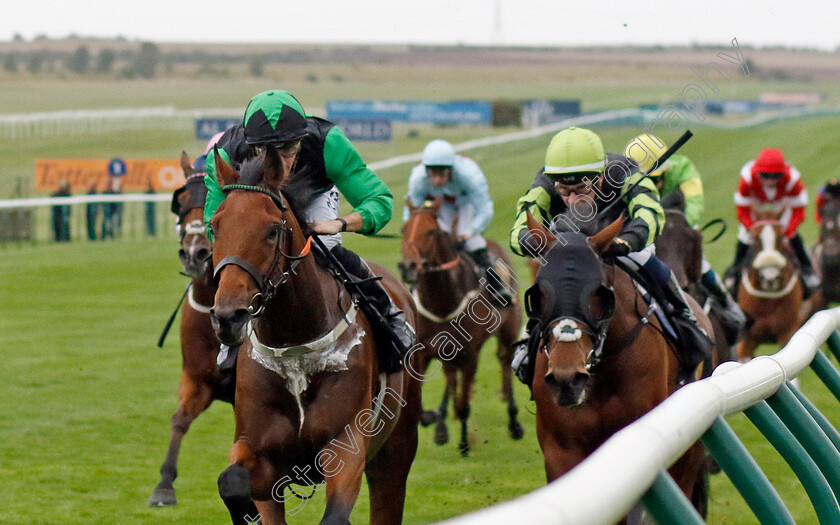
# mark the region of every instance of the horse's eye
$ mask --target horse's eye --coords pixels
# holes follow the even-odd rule
[[[267,233],[266,236],[266,240],[270,242],[274,242],[278,239],[280,231],[280,227],[274,226],[276,227],[272,227]]]

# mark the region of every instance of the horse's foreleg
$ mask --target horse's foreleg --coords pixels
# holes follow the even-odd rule
[[[344,434],[334,440],[318,454],[322,457],[320,464],[326,480],[326,508],[321,525],[348,525],[350,514],[360,491],[362,473],[365,469],[367,444],[366,439],[356,427],[347,424]]]
[[[436,424],[434,438],[434,442],[438,445],[443,445],[447,443],[449,439],[448,430],[446,420],[448,416],[448,406],[450,397],[455,397],[456,393],[457,379],[457,371],[454,367],[448,366],[445,368],[446,382],[443,397],[437,412]]]
[[[260,519],[260,514],[253,500],[253,492],[268,493],[272,491],[271,487],[273,470],[267,459],[256,456],[244,442],[238,440],[233,446],[230,453],[231,465],[221,473],[218,479],[219,494],[228,510],[234,525],[256,522]],[[265,521],[264,525],[276,523],[284,523],[283,521],[277,522]],[[257,490],[253,491],[254,486]]]
[[[448,412],[448,406],[450,397],[454,386],[450,387],[449,376],[447,372],[446,382],[442,398],[437,410],[435,411],[424,411],[421,416],[420,420],[422,425],[425,427],[435,423],[445,422]],[[447,442],[443,441],[443,443],[437,443],[440,444]]]
[[[370,524],[375,525],[397,525],[402,522],[407,480],[410,468],[416,454],[418,441],[417,414],[420,404],[420,384],[409,386],[406,407],[401,411],[399,420],[382,447],[365,468],[365,472],[369,488],[370,506]]]
[[[455,400],[455,412],[461,424],[461,438],[459,446],[462,456],[467,457],[470,447],[468,437],[468,420],[470,416],[470,405],[478,362],[477,360],[478,356],[476,351],[476,356],[461,371],[461,389],[457,394]]]
[[[287,523],[285,516],[285,506],[283,502],[275,499],[264,501],[256,501],[255,504],[261,520],[261,525],[286,525]]]
[[[502,377],[501,390],[503,397],[507,404],[509,435],[515,440],[523,439],[524,434],[524,429],[518,419],[518,407],[515,401],[512,382],[512,370],[510,365],[512,357],[512,352],[511,347],[500,341],[498,347],[497,354],[501,367]]]
[[[161,479],[150,498],[148,502],[148,506],[162,506],[175,505],[177,501],[173,483],[177,475],[177,461],[182,440],[192,421],[212,403],[212,392],[209,386],[193,379],[187,373],[183,373],[180,381],[179,392],[179,404],[171,419],[171,431],[169,445],[165,459],[160,469]]]

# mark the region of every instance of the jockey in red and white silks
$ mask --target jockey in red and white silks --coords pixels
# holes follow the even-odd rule
[[[782,152],[777,149],[769,148],[761,151],[757,158],[746,163],[741,170],[738,189],[734,195],[737,216],[740,223],[735,260],[726,275],[727,283],[734,286],[738,273],[750,246],[754,241],[747,231],[761,217],[777,219],[784,225],[784,235],[789,238],[800,264],[803,280],[808,288],[813,290],[819,287],[820,282],[801,238],[797,232],[798,228],[805,219],[805,208],[808,202],[807,192],[797,169],[786,162]]]

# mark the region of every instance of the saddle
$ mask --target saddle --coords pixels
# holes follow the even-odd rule
[[[662,327],[662,331],[679,362],[678,383],[683,384],[693,381],[696,368],[707,359],[711,359],[712,343],[708,337],[702,337],[692,321],[674,314],[664,296],[659,292],[659,288],[634,268],[627,266],[616,260],[616,264],[629,275],[646,304],[654,312]]]
[[[374,338],[376,342],[379,369],[388,374],[396,372],[403,368],[403,359],[409,348],[400,349],[399,338],[381,312],[391,306],[391,301],[383,288],[381,292],[382,297],[377,297],[377,293],[370,288],[374,286],[382,286],[378,283],[383,277],[374,276],[363,262],[361,271],[351,272],[346,269],[330,250],[325,247],[317,236],[313,236],[315,243],[314,253],[318,264],[329,271],[358,304],[362,311],[371,323]],[[388,305],[376,304],[377,298],[381,301],[388,300]],[[368,273],[369,277],[357,276],[363,272]],[[394,351],[387,351],[391,347]]]

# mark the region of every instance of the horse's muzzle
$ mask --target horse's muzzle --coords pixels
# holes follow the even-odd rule
[[[412,261],[400,261],[398,264],[398,269],[400,273],[402,279],[405,283],[409,284],[413,284],[417,282],[419,273],[419,266],[416,262]]]
[[[579,371],[570,377],[558,377],[557,374],[549,370],[545,377],[545,382],[555,401],[559,406],[572,407],[578,406],[584,402],[586,389],[589,383],[590,374]]]
[[[224,344],[231,346],[238,346],[243,342],[247,334],[246,333],[247,322],[251,317],[246,308],[231,309],[222,307],[218,308],[213,307],[210,312],[211,323],[218,339]]]
[[[209,266],[212,254],[209,249],[202,247],[195,250],[188,251],[183,248],[180,249],[178,255],[184,269],[184,273],[193,279],[198,278],[205,274]]]

